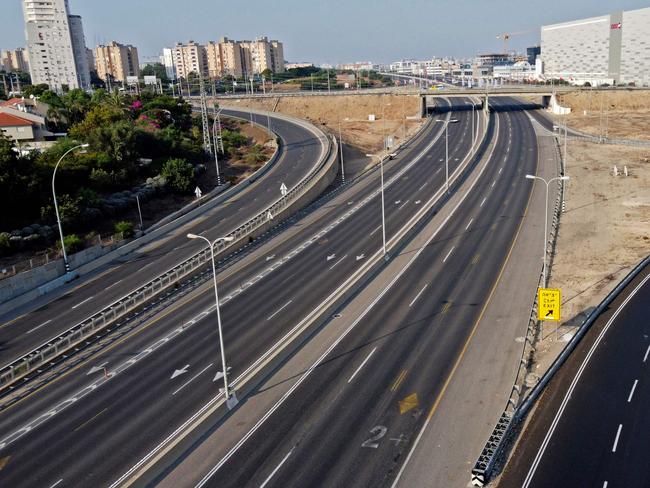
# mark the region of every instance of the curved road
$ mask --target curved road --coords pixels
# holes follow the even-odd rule
[[[650,331],[650,264],[621,293],[594,323],[579,345],[549,384],[542,396],[526,429],[519,438],[518,445],[499,483],[499,487],[546,487],[647,488],[650,484]]]
[[[219,352],[212,314],[206,313],[215,298],[207,287],[161,315],[124,342],[102,352],[82,367],[77,367],[0,415],[0,437],[14,439],[0,453],[11,458],[0,474],[0,482],[12,485],[23,483],[45,484],[64,480],[60,486],[96,486],[110,483],[215,394],[218,385],[213,380],[219,369]],[[328,213],[324,219],[296,223],[299,233],[278,245],[273,255],[261,256],[248,273],[255,273],[242,292],[242,275],[226,277],[222,285],[222,316],[232,380],[238,376],[316,307],[335,288],[348,278],[381,244],[377,188],[378,174],[374,172],[357,184],[351,186],[323,207]],[[411,146],[386,167],[386,178],[399,177],[386,191],[388,236],[393,235],[444,183],[444,139],[433,142],[433,136],[441,134],[442,124],[431,124]],[[461,123],[450,125],[450,171],[455,169],[469,149],[471,113],[460,114]],[[101,375],[89,368],[106,363],[111,371],[130,357],[135,364],[107,382],[101,382]],[[16,427],[30,422],[44,412],[56,414],[26,431],[16,431]],[[160,340],[190,321],[194,324],[168,342]],[[90,394],[84,386],[94,383],[100,378],[97,389]],[[259,272],[269,266],[274,268],[262,277]]]
[[[0,326],[0,366],[5,365],[45,343],[104,307],[198,252],[197,245],[186,238],[188,232],[205,235],[212,239],[226,234],[262,211],[280,196],[280,187],[283,182],[291,189],[312,169],[325,149],[313,133],[301,126],[282,119],[272,118],[272,128],[282,141],[281,154],[275,165],[261,178],[243,190],[191,222],[165,234],[155,241],[97,270],[89,277],[82,278],[82,284],[75,286],[74,281],[63,295]],[[250,119],[249,113],[225,109],[222,114]],[[263,126],[267,124],[267,116],[253,115],[253,120]]]

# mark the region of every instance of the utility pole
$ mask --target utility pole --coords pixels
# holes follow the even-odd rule
[[[204,82],[203,77],[199,72],[200,103],[200,107],[202,120],[203,142],[204,147],[207,153],[212,154],[212,149],[211,145],[209,123],[207,111],[207,101]]]

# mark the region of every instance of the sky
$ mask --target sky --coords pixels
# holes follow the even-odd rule
[[[237,40],[250,39],[264,35],[284,42],[285,59],[291,62],[336,63],[363,61],[385,63],[402,59],[427,59],[446,56],[470,58],[480,52],[503,51],[503,43],[495,37],[500,33],[522,33],[511,38],[509,50],[524,51],[527,46],[539,44],[541,25],[606,14],[616,11],[650,7],[650,0],[359,0],[69,0],[71,13],[82,15],[87,47],[114,40],[138,46],[140,63],[156,59],[164,47],[169,47],[179,41],[193,40],[204,42],[225,36]],[[1,0],[0,21],[0,49],[14,48],[25,45],[21,0]]]

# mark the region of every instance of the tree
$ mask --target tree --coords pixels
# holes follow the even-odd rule
[[[38,84],[36,85],[30,85],[23,88],[23,94],[27,99],[33,95],[35,97],[40,97],[45,92],[49,90],[49,86],[46,84]]]
[[[164,65],[160,63],[152,63],[146,65],[141,71],[142,76],[154,76],[154,75],[164,83],[169,83],[169,79],[167,75],[166,69]]]
[[[177,158],[173,159],[169,159],[164,165],[161,173],[172,190],[179,193],[187,193],[191,191],[195,181],[195,171],[193,165],[183,159]]]

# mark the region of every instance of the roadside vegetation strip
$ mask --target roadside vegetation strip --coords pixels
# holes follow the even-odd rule
[[[5,366],[0,371],[0,389],[4,390],[18,380],[62,354],[133,310],[156,297],[162,292],[196,270],[210,259],[209,249],[204,249],[108,306],[49,341]],[[315,184],[325,177],[337,158],[336,141],[330,143],[328,138],[316,127],[303,121],[284,116],[285,120],[292,121],[311,131],[322,144],[322,149],[318,162],[306,176],[283,197],[278,198],[275,202],[247,222],[227,234],[235,239],[230,243],[221,243],[216,246],[215,254],[221,255],[226,251],[231,251],[242,245],[249,235],[268,224],[268,213],[278,220]]]
[[[378,271],[385,263],[381,249],[362,264],[350,277],[328,296],[314,309],[236,378],[230,383],[243,392],[242,398],[263,379],[263,373],[271,368],[298,348],[306,332],[325,323],[333,310],[360,290]],[[226,407],[221,393],[211,399],[157,446],[112,484],[112,488],[132,485],[198,427],[203,422],[213,414],[226,415],[219,410]],[[445,201],[447,194],[444,184],[387,243],[387,249],[392,252],[410,241],[411,234],[418,231],[423,219],[437,205]],[[473,151],[468,153],[462,162],[450,176],[450,185],[465,180],[469,163],[479,151]],[[490,154],[480,158],[489,161],[496,143],[492,140]],[[485,145],[489,126],[485,124],[482,136]],[[436,141],[443,135],[444,131],[438,134]],[[477,139],[477,147],[482,146]],[[495,134],[498,134],[498,117],[497,128]],[[424,152],[418,156],[423,157]]]

